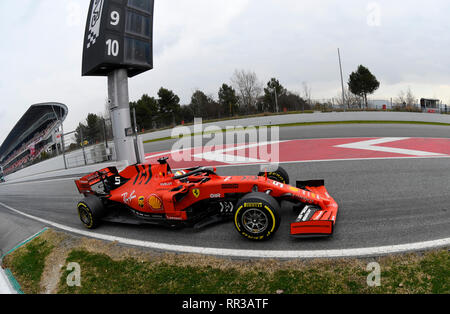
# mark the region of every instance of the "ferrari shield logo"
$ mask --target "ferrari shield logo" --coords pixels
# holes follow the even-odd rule
[[[193,189],[193,191],[192,192],[195,198],[199,198],[200,194],[200,190],[198,189]]]

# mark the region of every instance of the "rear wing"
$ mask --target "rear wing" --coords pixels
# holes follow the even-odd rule
[[[113,176],[117,176],[118,172],[117,168],[113,167],[109,167],[88,175],[78,180],[75,180],[75,183],[80,194],[85,194],[83,195],[92,194],[96,194],[92,189],[92,187],[100,182],[103,182],[107,179]]]

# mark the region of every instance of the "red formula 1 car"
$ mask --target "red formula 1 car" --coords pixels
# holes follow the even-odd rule
[[[295,187],[289,185],[289,176],[282,167],[274,171],[261,172],[258,176],[218,176],[213,168],[201,167],[172,172],[166,158],[162,158],[157,165],[137,165],[128,167],[120,173],[113,167],[104,169],[87,176],[75,182],[80,193],[85,195],[85,199],[78,204],[79,217],[85,226],[90,229],[96,228],[102,220],[123,223],[145,223],[163,225],[170,227],[183,227],[188,226],[199,228],[224,220],[232,220],[237,231],[247,239],[259,241],[271,238],[276,232],[280,224],[280,201],[291,201],[299,212],[298,219],[291,226],[291,235],[298,237],[329,236],[333,234],[338,209],[338,205],[328,193],[322,180],[297,182]]]

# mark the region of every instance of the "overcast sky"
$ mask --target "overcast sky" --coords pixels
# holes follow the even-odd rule
[[[337,48],[341,48],[345,78],[361,64],[367,66],[381,82],[381,88],[373,95],[372,99],[389,99],[410,86],[416,98],[438,98],[450,104],[450,18],[450,0],[415,1],[306,0],[155,0],[154,47],[154,63],[155,69],[130,80],[130,99],[137,100],[144,92],[154,96],[161,86],[171,89],[180,96],[183,104],[188,104],[193,91],[198,88],[209,94],[216,95],[221,84],[229,81],[235,69],[254,70],[264,83],[274,76],[289,90],[301,93],[303,81],[312,87],[312,97],[317,99],[336,97],[340,90]],[[70,108],[64,131],[70,131],[90,113],[102,113],[107,95],[106,78],[81,77],[82,44],[89,0],[0,0],[0,33],[2,40],[0,51],[1,68],[0,91],[0,144],[31,104],[52,101],[65,103]]]

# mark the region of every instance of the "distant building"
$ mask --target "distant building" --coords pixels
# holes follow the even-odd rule
[[[58,149],[58,138],[61,134],[57,134],[61,123],[66,119],[68,113],[68,109],[66,105],[58,103],[43,103],[41,104],[32,105],[17,123],[0,147],[0,164],[2,167],[5,176],[30,165],[40,156],[42,152],[47,152],[53,150]]]
[[[422,111],[422,112],[435,113],[440,113],[441,111],[441,101],[437,99],[427,99],[423,98],[420,100],[420,104]]]

